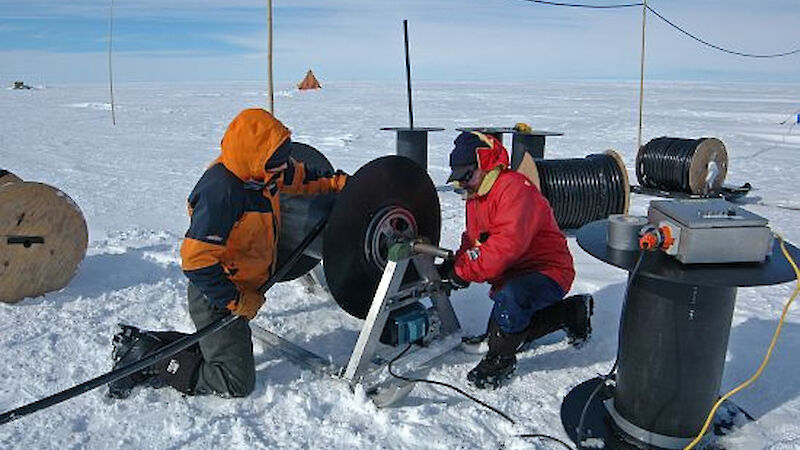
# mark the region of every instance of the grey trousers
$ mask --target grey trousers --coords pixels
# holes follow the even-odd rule
[[[227,397],[245,397],[253,391],[255,384],[255,368],[250,328],[246,320],[237,320],[226,327],[202,339],[199,344],[203,358],[194,390],[195,394],[215,394]],[[229,314],[229,312],[214,309],[198,288],[190,282],[188,286],[188,301],[190,316],[198,330]]]

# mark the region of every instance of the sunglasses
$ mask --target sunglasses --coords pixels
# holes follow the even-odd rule
[[[475,169],[471,169],[468,171],[461,177],[455,180],[461,184],[467,183],[472,177],[475,171]]]

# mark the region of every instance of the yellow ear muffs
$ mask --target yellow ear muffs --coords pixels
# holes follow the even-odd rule
[[[485,175],[477,192],[477,195],[480,196],[486,195],[490,190],[502,171],[504,166],[500,165],[490,171]]]

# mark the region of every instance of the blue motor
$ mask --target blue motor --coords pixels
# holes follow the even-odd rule
[[[427,309],[420,302],[416,302],[391,312],[380,338],[380,342],[387,345],[396,346],[405,345],[411,343],[417,343],[423,340],[428,332],[430,325]]]

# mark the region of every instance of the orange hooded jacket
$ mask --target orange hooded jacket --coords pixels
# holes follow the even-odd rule
[[[347,177],[344,173],[324,174],[291,159],[286,170],[274,176],[266,171],[265,164],[278,148],[290,138],[290,131],[279,121],[263,109],[248,109],[241,112],[230,124],[221,142],[221,154],[203,174],[188,199],[191,222],[181,247],[182,267],[188,279],[200,289],[213,306],[223,309],[241,293],[245,295],[257,291],[274,272],[277,255],[277,242],[280,231],[280,192],[298,195],[306,195],[339,191],[344,187]]]

